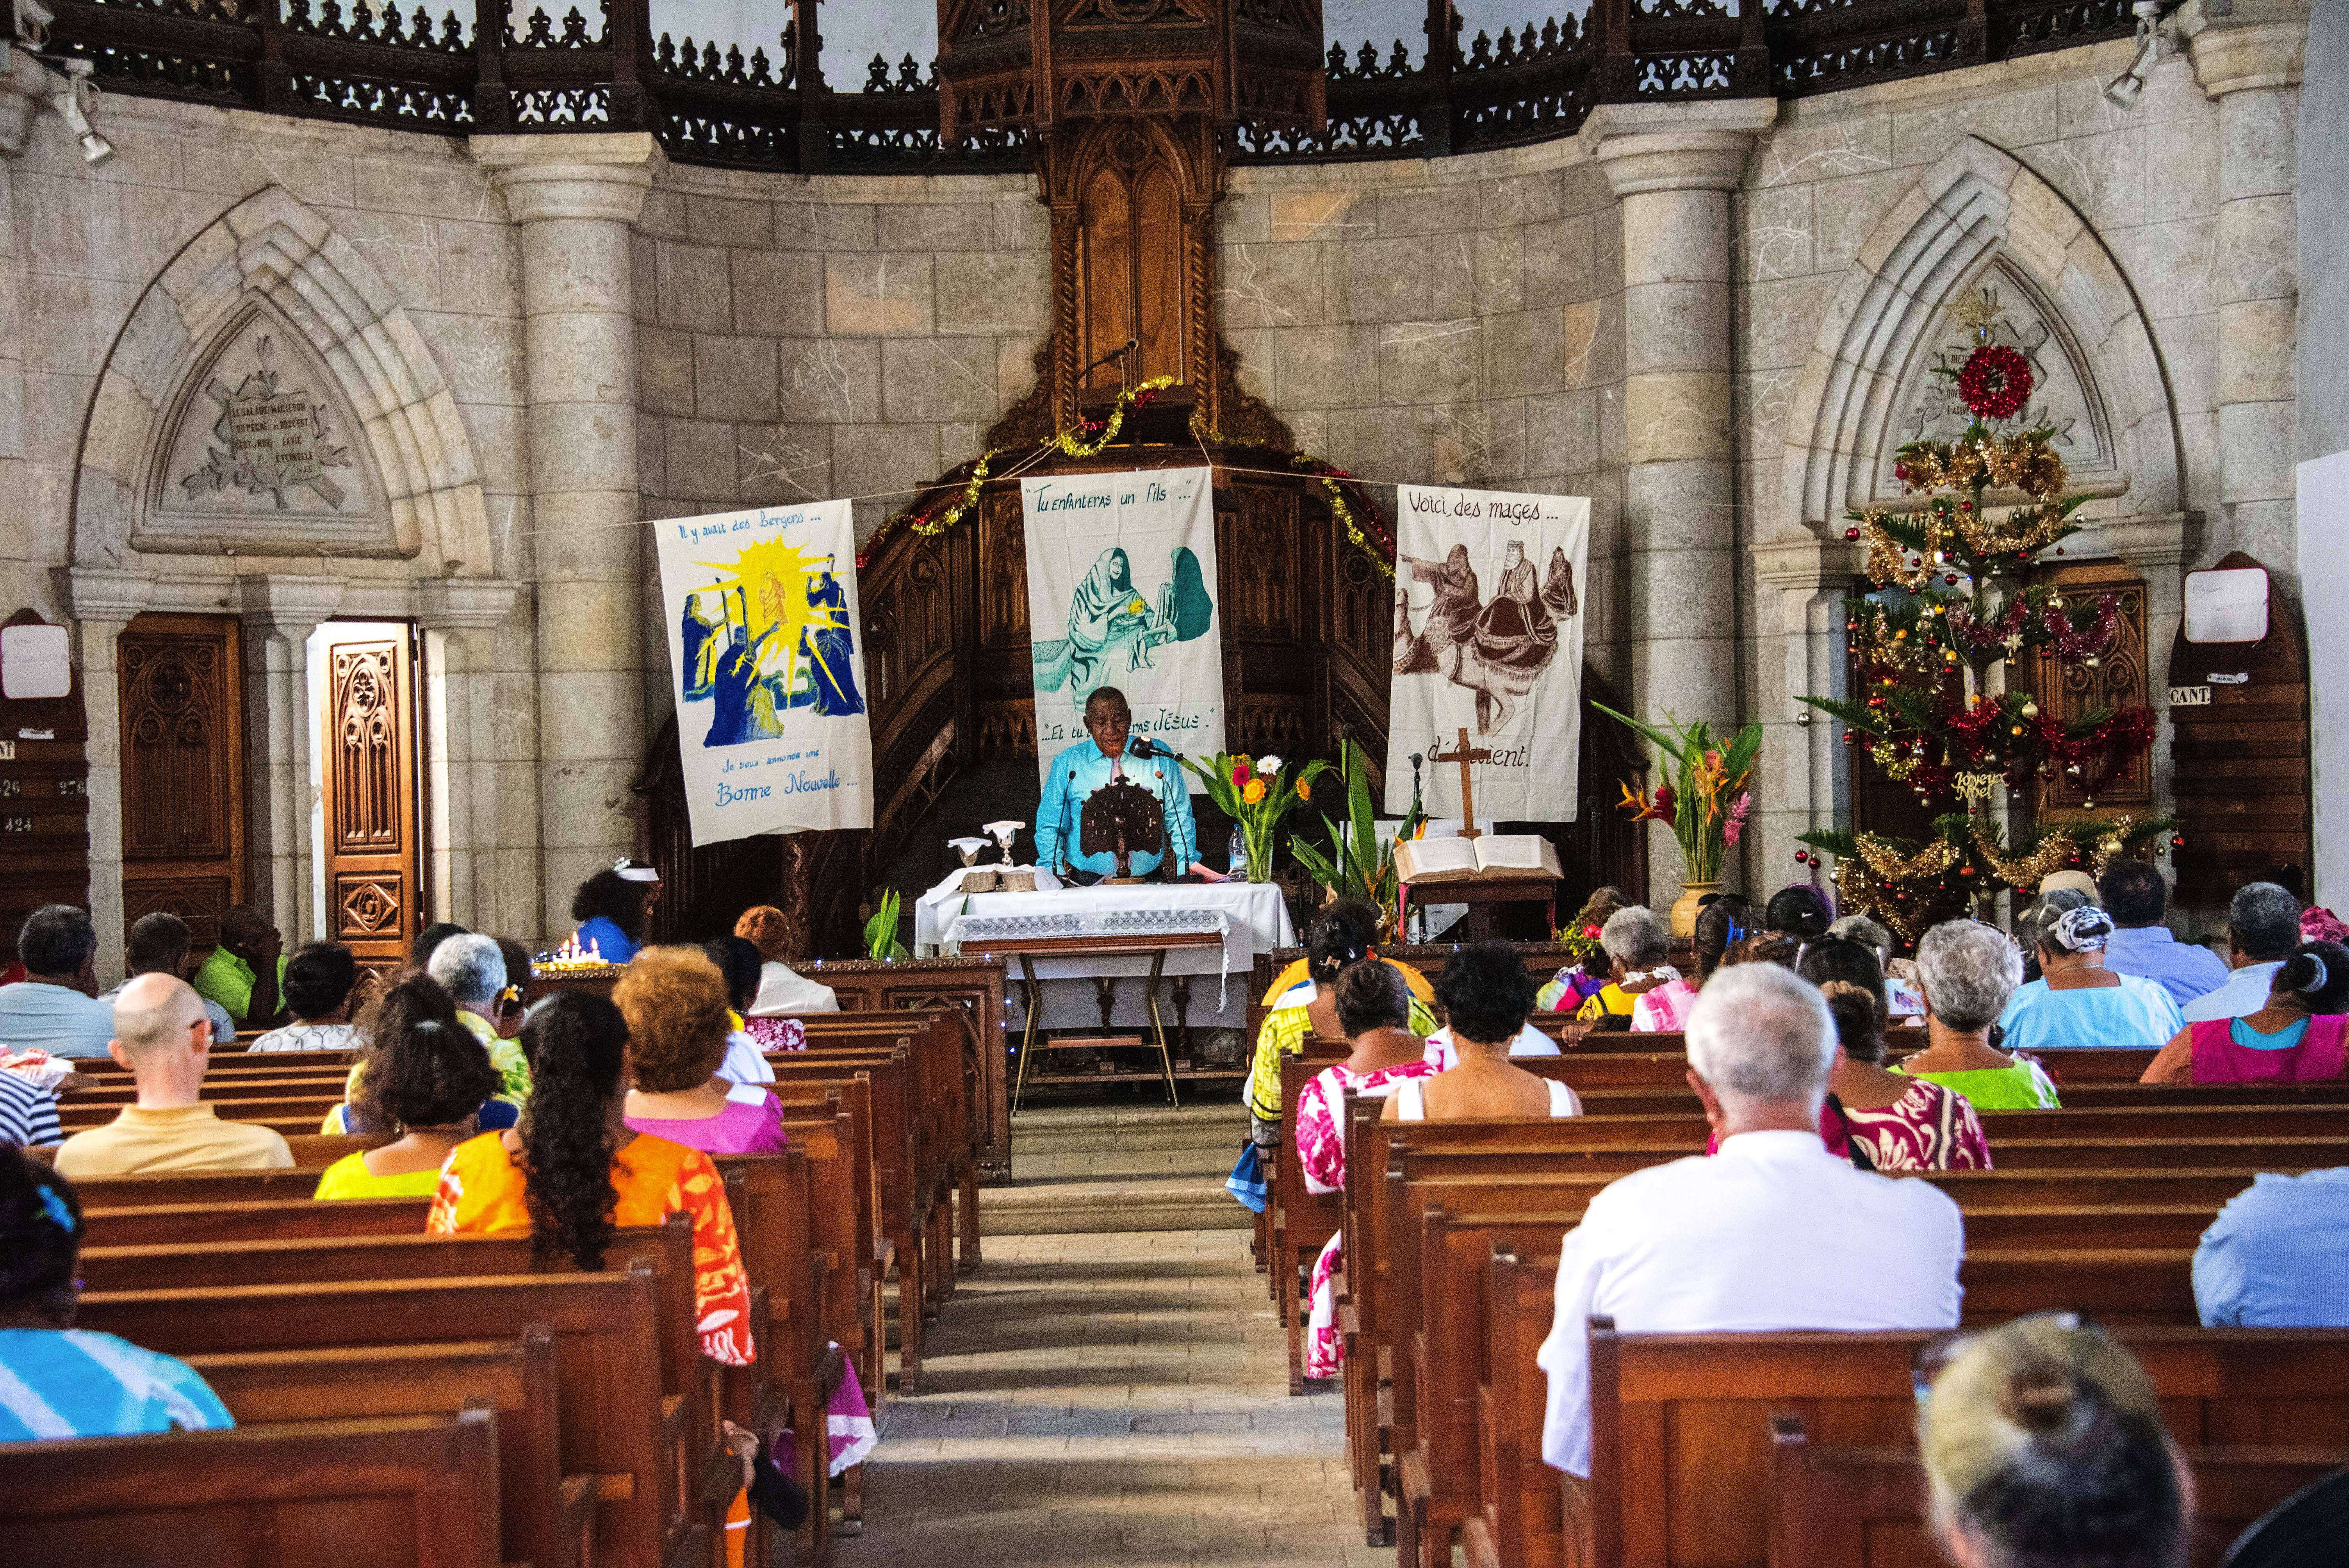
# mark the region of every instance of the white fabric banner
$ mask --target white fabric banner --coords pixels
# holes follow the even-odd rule
[[[1423,756],[1423,807],[1432,816],[1462,815],[1459,765],[1432,760],[1436,751],[1455,752],[1464,726],[1472,747],[1493,754],[1474,763],[1473,792],[1478,819],[1563,822],[1576,818],[1583,636],[1581,604],[1589,530],[1588,499],[1404,485],[1399,487],[1393,667],[1385,777],[1387,810],[1400,814],[1411,805],[1413,752]]]
[[[685,789],[695,845],[792,830],[870,828],[874,812],[871,743],[864,693],[851,502],[835,500],[656,522]]]
[[[1104,685],[1123,691],[1133,712],[1133,731],[1201,760],[1224,748],[1224,692],[1211,469],[1197,468],[1059,476],[1021,480],[1040,781],[1057,753],[1086,738],[1082,712],[1089,693]]]

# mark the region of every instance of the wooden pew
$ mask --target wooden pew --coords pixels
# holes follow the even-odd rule
[[[1914,1450],[1895,1447],[1827,1447],[1810,1442],[1803,1416],[1782,1412],[1771,1418],[1772,1461],[1767,1524],[1768,1568],[1939,1568],[1944,1560],[1930,1535],[1924,1467]],[[2181,1450],[2193,1478],[2195,1517],[2188,1560],[2190,1568],[2216,1568],[2239,1534],[2290,1495],[2349,1464],[2349,1448],[2194,1447]],[[1502,1561],[1479,1557],[1472,1545],[1471,1563]]]
[[[793,1118],[843,1119],[847,1175],[855,1202],[857,1233],[848,1243],[862,1318],[870,1318],[865,1374],[868,1398],[877,1398],[885,1387],[885,1282],[902,1240],[911,1248],[907,1229],[894,1224],[881,1190],[873,1146],[876,1130],[870,1074],[861,1071],[844,1078],[780,1079],[772,1087],[784,1103],[787,1131],[794,1126]],[[917,1378],[921,1341],[917,1265],[900,1268],[900,1392],[909,1392]]]
[[[663,1387],[671,1348],[662,1342],[655,1265],[623,1251],[615,1255],[615,1269],[599,1274],[529,1274],[88,1292],[79,1299],[78,1326],[119,1336],[144,1347],[185,1356],[233,1351],[300,1350],[447,1339],[454,1328],[471,1337],[517,1336],[533,1325],[545,1325],[555,1336],[563,1470],[595,1476],[597,1568],[672,1568],[708,1557],[718,1523],[717,1501],[698,1496],[693,1482],[715,1478],[681,1476],[679,1457],[687,1434],[685,1400]]]
[[[444,1415],[261,1425],[221,1431],[11,1444],[7,1449],[8,1484],[0,1505],[0,1559],[15,1563],[171,1563],[245,1568],[498,1568],[499,1477],[495,1417],[483,1408]]]
[[[1011,1145],[1007,1070],[1006,969],[1002,959],[975,956],[898,961],[820,960],[801,966],[800,973],[834,989],[843,1015],[862,1016],[926,1008],[947,1008],[957,1019],[962,1032],[961,1051],[971,1083],[979,1181],[987,1184],[1008,1184],[1011,1178]],[[977,1264],[976,1251],[964,1267]],[[809,1015],[803,1024],[825,1016]]]
[[[1278,1304],[1288,1338],[1289,1393],[1294,1397],[1305,1392],[1303,1338],[1309,1303],[1304,1299],[1299,1272],[1311,1268],[1328,1242],[1343,1225],[1343,1199],[1340,1193],[1315,1194],[1307,1187],[1296,1142],[1296,1109],[1299,1093],[1327,1064],[1309,1056],[1284,1059],[1281,1071],[1282,1097],[1281,1141],[1270,1163],[1266,1215],[1270,1222],[1269,1259]]]
[[[145,1205],[131,1204],[84,1209],[85,1244],[109,1246],[190,1244],[286,1237],[421,1233],[431,1203],[429,1198],[409,1198],[318,1202],[305,1197],[207,1202],[171,1202]]]
[[[552,1333],[537,1326],[514,1339],[312,1349],[296,1352],[222,1353],[187,1357],[243,1426],[309,1420],[440,1414],[477,1408],[495,1410],[502,1558],[555,1568],[587,1568],[594,1562],[595,1478],[562,1474],[554,1344]]]
[[[971,1021],[965,1008],[948,1004],[899,1014],[895,1020],[903,1026],[910,1021],[916,1055],[925,1068],[924,1104],[936,1120],[942,1146],[936,1154],[938,1181],[957,1197],[960,1215],[956,1254],[941,1254],[940,1290],[950,1295],[957,1270],[976,1268],[981,1261],[978,1191],[988,1148],[984,1073],[976,1061]],[[882,1020],[854,1014],[812,1016],[802,1019],[812,1053],[822,1053],[853,1028],[868,1029]]]

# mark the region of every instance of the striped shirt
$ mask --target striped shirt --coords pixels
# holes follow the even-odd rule
[[[2349,1327],[2349,1167],[2314,1170],[2296,1176],[2261,1172],[2251,1186],[2230,1200],[2203,1236],[2193,1261],[2192,1276],[2200,1319],[2206,1326],[2285,1327]]]
[[[56,1098],[16,1073],[0,1070],[0,1141],[29,1147],[57,1145],[63,1139]]]
[[[224,1405],[194,1370],[172,1357],[145,1350],[112,1335],[81,1330],[0,1329],[0,1442],[142,1434],[229,1428],[236,1424]]]

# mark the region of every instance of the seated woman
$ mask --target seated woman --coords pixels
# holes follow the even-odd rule
[[[254,1052],[336,1051],[353,1048],[352,1008],[359,975],[352,950],[337,943],[320,942],[305,944],[286,962],[282,983],[284,1000],[294,1022],[262,1034],[248,1048]]]
[[[1375,916],[1367,923],[1362,917],[1367,906],[1341,902],[1321,909],[1308,927],[1305,944],[1308,978],[1281,995],[1259,1027],[1247,1088],[1252,1139],[1259,1149],[1271,1149],[1277,1142],[1280,1112],[1280,1061],[1284,1057],[1301,1054],[1308,1038],[1346,1038],[1336,1009],[1336,983],[1340,974],[1357,962],[1374,957]],[[1433,1012],[1414,996],[1410,1005],[1408,1025],[1413,1034],[1424,1037],[1435,1029]]]
[[[774,1072],[763,1057],[766,1050],[794,1051],[806,1049],[805,1028],[794,1018],[747,1019],[744,1010],[757,995],[761,983],[762,965],[758,948],[748,938],[724,935],[702,944],[701,951],[719,971],[724,982],[730,1007],[730,1028],[726,1056],[716,1075],[730,1083],[760,1084],[774,1082]]]
[[[1831,905],[1823,891],[1808,883],[1792,883],[1781,889],[1764,904],[1762,930],[1791,936],[1799,946],[1827,934],[1834,918]]]
[[[1612,981],[1602,937],[1605,923],[1630,902],[1620,889],[1602,885],[1588,895],[1581,908],[1559,930],[1560,944],[1580,951],[1577,962],[1563,967],[1537,993],[1536,1010],[1574,1013]]]
[[[627,1026],[635,1086],[626,1096],[625,1123],[636,1131],[709,1153],[761,1154],[779,1152],[788,1145],[777,1097],[761,1084],[734,1084],[715,1075],[728,1057],[731,1019],[724,982],[716,966],[698,949],[680,947],[643,948],[614,987],[613,997]]]
[[[0,1143],[0,1443],[225,1429],[236,1425],[229,1411],[199,1374],[173,1357],[145,1350],[114,1336],[72,1328],[79,1292],[78,1263],[82,1239],[81,1203],[71,1181],[12,1145]]]
[[[586,1272],[599,1272],[616,1228],[657,1225],[674,1213],[690,1216],[694,1240],[696,1314],[701,1353],[727,1366],[750,1366],[757,1358],[749,1326],[750,1295],[734,1228],[717,1171],[707,1153],[665,1139],[639,1134],[626,1125],[625,1089],[631,1075],[626,1024],[614,1003],[580,991],[564,990],[543,1001],[524,1027],[538,1071],[526,1120],[508,1132],[482,1135],[458,1146],[445,1166],[426,1226],[429,1233],[530,1232],[534,1259],[543,1267],[566,1260]]]
[[[1278,974],[1262,996],[1260,1005],[1269,1009],[1280,1005],[1283,997],[1299,985],[1310,983],[1309,957],[1293,960]],[[1371,902],[1357,898],[1338,900],[1324,907],[1344,911],[1367,933],[1373,944],[1391,916]],[[1390,956],[1380,959],[1402,975],[1412,995],[1421,1002],[1433,1005],[1433,988],[1423,973],[1413,965]]]
[[[1828,934],[1854,941],[1868,948],[1874,954],[1884,975],[1886,1010],[1893,1027],[1922,1027],[1922,1004],[1913,981],[1914,963],[1894,959],[1892,934],[1884,924],[1865,913],[1852,913],[1838,918],[1830,925]]]
[[[1677,969],[1666,962],[1670,941],[1662,924],[1646,907],[1634,905],[1618,911],[1604,923],[1600,940],[1609,960],[1609,982],[1587,999],[1576,1014],[1577,1021],[1603,1026],[1612,1017],[1624,1020],[1612,1027],[1636,1027],[1633,1018],[1637,998],[1682,979]],[[1666,1026],[1651,1024],[1651,1029]]]
[[[378,1054],[419,1021],[431,1018],[455,1026],[460,1037],[447,1047],[459,1053],[467,1041],[494,1078],[489,1095],[472,1106],[475,1132],[499,1131],[515,1126],[521,1107],[501,1093],[508,1077],[477,1033],[464,1023],[462,1012],[446,988],[426,974],[413,969],[358,1016],[352,1041],[360,1053],[347,1075],[344,1101],[335,1106],[321,1121],[320,1133],[330,1135],[357,1135],[394,1130],[392,1123],[370,1119],[382,1113],[367,1089],[367,1080]],[[397,1006],[386,1006],[396,992],[403,998]],[[434,1190],[429,1185],[420,1190],[427,1196]]]
[[[1998,1051],[1989,1044],[1989,1032],[2021,981],[2021,954],[2002,931],[1976,921],[1959,919],[1933,927],[1919,944],[1917,960],[1927,1023],[1927,1047],[1904,1059],[1892,1070],[1954,1090],[1978,1109],[2060,1109],[2055,1087],[2033,1059]]]
[[[795,1026],[784,1026],[784,1021],[798,1015],[840,1011],[837,995],[832,988],[799,975],[783,960],[794,933],[783,912],[769,904],[750,908],[738,919],[732,935],[753,944],[761,959],[759,985],[749,1006],[737,1008],[750,1020],[749,1030],[766,1050],[793,1050],[804,1048],[804,1033]]]
[[[1821,988],[1835,1021],[1843,1052],[1831,1079],[1828,1105],[1838,1112],[1852,1162],[1887,1172],[1991,1168],[1992,1161],[1980,1120],[1965,1099],[1939,1084],[1885,1069],[1885,987],[1876,954],[1861,944],[1829,935],[1809,944],[1796,967],[1799,976]]]
[[[326,1170],[313,1196],[324,1200],[431,1196],[438,1187],[440,1170],[454,1148],[478,1133],[481,1109],[501,1088],[501,1076],[475,1037],[459,1020],[449,993],[428,977],[411,973],[381,995],[365,1016],[368,1053],[349,1109],[353,1124],[399,1133],[391,1144],[347,1155]]]
[[[1344,1102],[1347,1096],[1384,1099],[1403,1080],[1425,1076],[1434,1069],[1423,1057],[1423,1040],[1408,1027],[1412,997],[1402,978],[1386,965],[1364,961],[1349,966],[1338,978],[1334,998],[1340,1025],[1353,1049],[1347,1061],[1324,1070],[1302,1088],[1296,1115],[1298,1152],[1307,1190],[1322,1194],[1342,1191],[1345,1184]],[[1337,1376],[1343,1355],[1342,1338],[1335,1326],[1332,1276],[1342,1263],[1342,1231],[1326,1243],[1312,1274],[1305,1376],[1320,1378]]]
[[[2349,950],[2333,942],[2308,942],[2275,972],[2266,1006],[2247,1016],[2193,1023],[2183,1027],[2157,1055],[2139,1080],[2146,1083],[2242,1083],[2337,1081],[2344,1077],[2344,1037],[2349,1030]]]
[[[579,922],[573,937],[581,949],[594,948],[606,963],[625,964],[632,960],[643,944],[647,913],[660,887],[657,871],[625,858],[615,867],[596,872],[577,887],[570,908],[574,920]]]
[[[2185,1026],[2176,1003],[2159,985],[2122,975],[2105,967],[2105,948],[2115,928],[2111,915],[2069,891],[2045,895],[2020,923],[2019,936],[2035,946],[2042,977],[2021,985],[2000,1016],[2003,1047],[2010,1051],[2105,1047],[2158,1047]]]
[[[1524,1030],[1537,989],[1517,949],[1504,942],[1480,942],[1454,952],[1436,983],[1437,998],[1448,1012],[1448,1064],[1431,1077],[1408,1078],[1398,1085],[1381,1113],[1381,1120],[1561,1117],[1581,1114],[1579,1098],[1563,1082],[1547,1081],[1507,1062],[1514,1043]]]
[[[1929,1488],[1930,1526],[1949,1561],[1966,1568],[2089,1564],[2103,1568],[2169,1568],[2187,1560],[2193,1507],[2151,1378],[2124,1347],[2067,1315],[2038,1314],[1946,1342],[1951,1354],[1920,1402],[1919,1438]]]
[[[1669,937],[1663,923],[1646,908],[1633,905],[1609,921],[1607,930],[1616,937],[1609,951],[1617,959],[1618,972],[1615,986],[1632,998],[1630,1027],[1632,1032],[1678,1031],[1683,1028],[1698,990],[1664,960],[1669,953]]]

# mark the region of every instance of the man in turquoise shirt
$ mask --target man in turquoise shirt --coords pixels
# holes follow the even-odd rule
[[[1114,686],[1095,689],[1087,699],[1084,722],[1090,738],[1054,757],[1044,787],[1035,830],[1038,864],[1052,869],[1071,868],[1086,882],[1115,873],[1115,856],[1107,851],[1080,854],[1081,806],[1091,795],[1114,779],[1123,778],[1154,794],[1163,807],[1167,851],[1174,864],[1206,881],[1224,881],[1223,875],[1198,862],[1192,810],[1180,764],[1162,751],[1146,758],[1127,754],[1132,716],[1126,698]],[[1130,853],[1130,873],[1141,877],[1157,871],[1163,856],[1154,850]]]
[[[281,1022],[280,985],[285,963],[281,934],[248,906],[237,904],[225,911],[220,922],[220,942],[190,982],[200,995],[221,1006],[242,1031],[267,1030]]]

